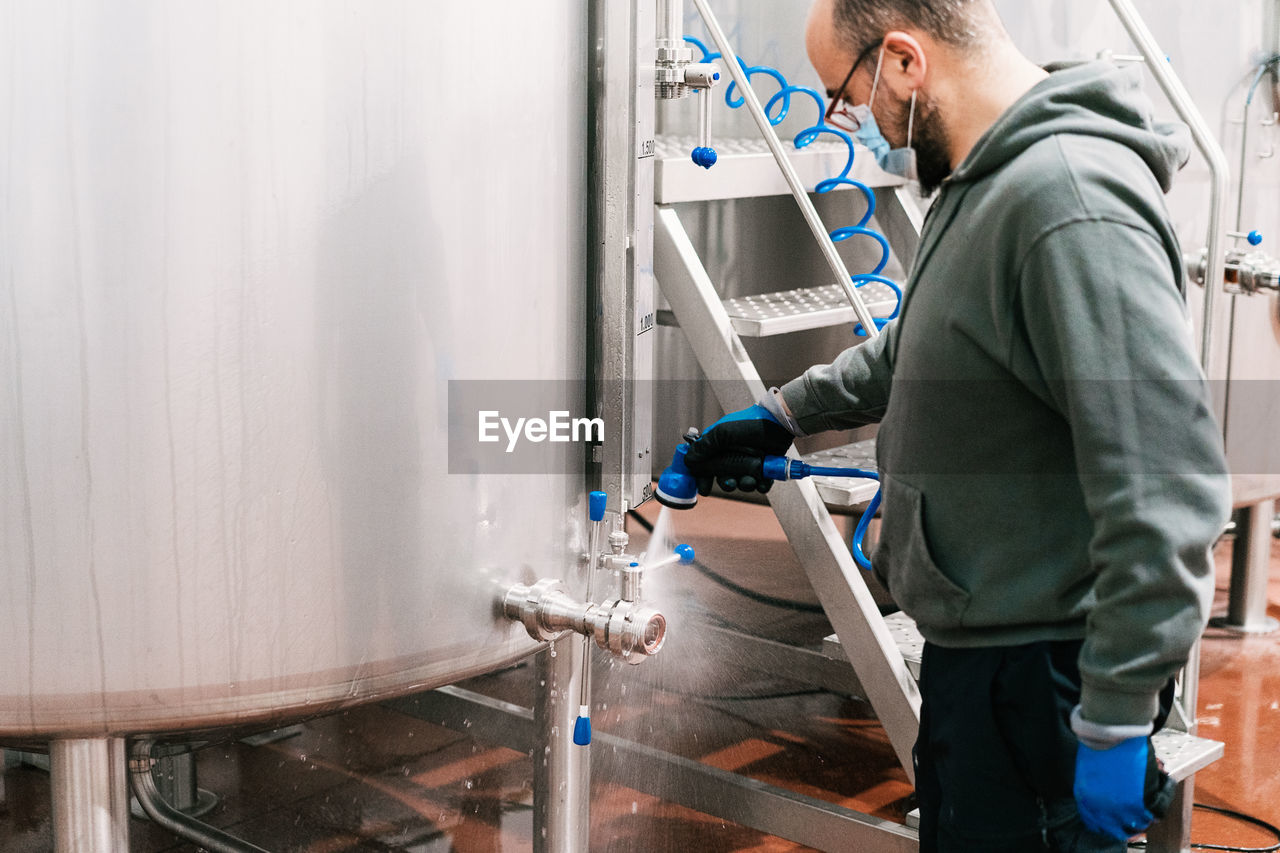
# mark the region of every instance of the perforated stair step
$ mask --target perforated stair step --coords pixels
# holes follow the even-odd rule
[[[692,162],[689,154],[698,143],[693,136],[658,135],[655,147],[655,203],[661,204],[732,199],[789,194],[789,189],[763,138],[713,138],[711,142],[719,157],[712,169],[705,169]],[[842,141],[820,139],[801,149],[795,149],[792,142],[783,140],[787,155],[803,185],[811,190],[820,182],[840,173],[846,164],[848,148]],[[903,180],[881,170],[866,147],[856,145],[853,166],[848,176],[872,188],[903,185]]]

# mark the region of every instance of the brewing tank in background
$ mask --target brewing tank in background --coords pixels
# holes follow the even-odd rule
[[[581,453],[566,452],[560,476],[448,473],[449,380],[571,379],[585,391],[586,10],[573,0],[518,4],[119,2],[0,3],[0,65],[15,84],[0,89],[0,234],[5,278],[0,337],[0,738],[84,737],[267,721],[445,683],[514,660],[536,648],[523,629],[494,612],[494,589],[577,566],[584,480]]]

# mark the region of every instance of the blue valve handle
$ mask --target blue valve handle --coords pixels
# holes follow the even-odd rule
[[[1263,236],[1259,230],[1252,230],[1247,234],[1246,239],[1251,246],[1257,246],[1261,244],[1263,240]]]
[[[605,514],[607,502],[607,493],[603,491],[593,491],[589,493],[589,519],[593,522],[598,522],[603,520]]]
[[[709,170],[716,163],[718,158],[717,154],[713,148],[706,146],[699,146],[694,148],[691,154],[691,159],[695,164]]]
[[[585,746],[590,745],[592,731],[590,717],[581,715],[576,718],[574,729],[573,738],[574,745]]]

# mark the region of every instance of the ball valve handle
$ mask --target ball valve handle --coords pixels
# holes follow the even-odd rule
[[[1237,239],[1245,239],[1249,245],[1255,247],[1260,245],[1263,241],[1263,236],[1261,232],[1255,229],[1247,233],[1235,231],[1228,232],[1228,236]]]
[[[718,67],[715,63],[692,63],[684,67],[685,83],[701,95],[699,115],[698,144],[691,153],[691,159],[697,165],[709,170],[717,161],[717,154],[710,144],[711,99],[711,90],[721,77]]]
[[[588,496],[589,519],[592,524],[590,540],[590,552],[588,562],[587,602],[593,601],[594,580],[599,563],[599,545],[607,503],[607,493],[603,491],[591,491]],[[579,714],[574,725],[573,742],[578,746],[588,746],[591,742],[591,728],[589,699],[590,683],[590,638],[584,636],[582,641],[583,647],[582,671],[580,677],[580,701]]]

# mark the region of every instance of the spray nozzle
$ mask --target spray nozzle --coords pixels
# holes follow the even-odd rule
[[[689,444],[683,443],[677,446],[671,463],[661,474],[655,493],[656,498],[662,505],[675,509],[689,509],[696,505],[698,497],[696,480],[685,464],[685,456],[689,449]]]

